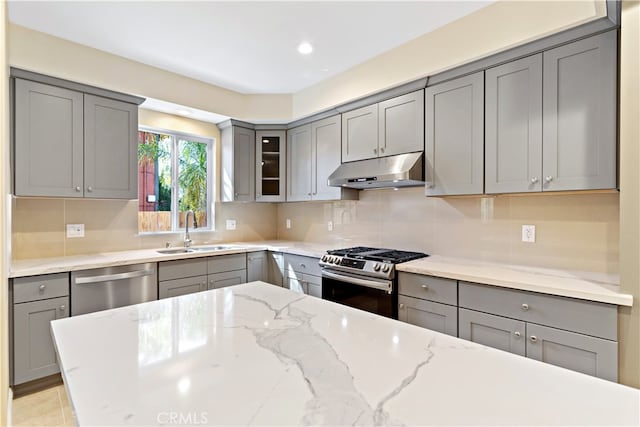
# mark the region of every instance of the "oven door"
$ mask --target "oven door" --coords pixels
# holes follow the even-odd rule
[[[375,279],[364,276],[358,276],[342,272],[337,272],[332,270],[322,269],[322,298],[328,300],[345,305],[394,319],[398,319],[397,298],[397,293],[394,287],[394,281]]]

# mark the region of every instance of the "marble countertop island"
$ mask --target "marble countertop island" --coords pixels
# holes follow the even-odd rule
[[[631,388],[525,358],[263,283],[251,283],[53,321],[52,328],[63,376],[78,425],[93,425],[394,425],[638,425],[640,421],[640,391]]]

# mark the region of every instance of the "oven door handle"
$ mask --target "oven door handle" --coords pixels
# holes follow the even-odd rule
[[[385,291],[389,294],[392,294],[392,282],[384,282],[384,283],[371,280],[368,280],[345,275],[333,273],[326,270],[321,270],[322,277],[328,278],[353,284],[367,287],[380,290]]]

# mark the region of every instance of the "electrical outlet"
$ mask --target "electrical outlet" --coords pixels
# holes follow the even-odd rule
[[[329,232],[333,231],[333,223],[332,221],[328,221],[327,225],[327,229]]]
[[[290,229],[291,227],[291,220],[287,218],[285,222],[285,225],[287,229]]]
[[[535,242],[535,225],[522,225],[522,241],[524,242],[528,242],[532,243]]]
[[[226,229],[229,230],[235,230],[236,228],[236,220],[234,219],[227,219],[226,222]]]
[[[69,238],[79,238],[84,237],[84,224],[67,224],[67,228],[66,237]]]

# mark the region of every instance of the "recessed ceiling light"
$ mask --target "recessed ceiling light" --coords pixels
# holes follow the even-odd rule
[[[298,52],[305,55],[308,54],[309,54],[313,51],[313,47],[310,43],[306,42],[302,42],[298,47]]]
[[[177,114],[184,116],[188,116],[192,114],[191,113],[189,110],[183,109],[179,109],[181,110],[177,110]]]

